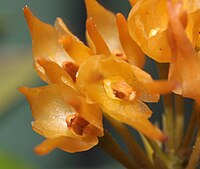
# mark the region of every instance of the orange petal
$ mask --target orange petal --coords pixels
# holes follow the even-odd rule
[[[87,13],[87,18],[88,18],[92,17],[94,22],[95,23],[100,34],[103,38],[108,46],[112,54],[115,50],[123,51],[121,47],[119,39],[118,34],[116,23],[115,15],[106,9],[97,2],[97,0],[85,0],[86,7]]]
[[[84,151],[88,150],[94,146],[98,143],[98,141],[97,137],[93,136],[87,136],[89,137],[82,138],[78,138],[64,137],[60,137],[53,139],[47,139],[43,142],[40,145],[36,146],[34,150],[35,150],[36,154],[40,155],[44,155],[48,154],[48,153],[56,148],[59,148],[63,150],[64,151],[72,153]]]
[[[109,55],[111,54],[109,49],[102,37],[99,33],[95,24],[93,21],[93,20],[91,17],[87,19],[86,26],[87,32],[92,42],[95,47],[95,53],[98,54],[102,54]]]
[[[73,80],[72,79],[66,71],[57,64],[56,63],[49,60],[44,59],[40,58],[36,61],[41,65],[39,66],[42,66],[45,72],[46,81],[49,83],[64,83],[72,87],[72,88],[76,88],[74,86]]]
[[[177,6],[173,7],[171,1],[168,1],[168,8],[170,20],[169,25],[169,36],[168,36],[171,49],[175,55],[171,65],[170,66],[169,78],[170,80],[174,80],[179,84],[178,88],[176,88],[175,92],[179,94],[181,94],[186,97],[192,98],[196,100],[200,100],[200,94],[199,90],[195,90],[193,89],[197,89],[199,85],[199,81],[200,77],[198,77],[200,70],[200,60],[193,46],[188,39],[184,31],[184,28],[179,20],[178,14],[176,8]]]
[[[171,57],[170,48],[169,49],[167,38],[166,31],[168,23],[168,17],[166,5],[166,1],[164,0],[139,0],[133,8],[129,14],[128,21],[128,26],[130,35],[135,41],[142,49],[145,54],[159,62],[167,62],[171,61]]]
[[[33,15],[28,7],[24,7],[24,14],[29,27],[32,38],[32,45],[34,58],[39,58],[37,57],[49,59],[54,61],[60,65],[61,66],[63,61],[70,60],[72,60],[64,50],[58,41],[58,34],[55,28],[52,26],[48,24],[44,23],[38,19]]]
[[[74,97],[69,98],[67,102],[71,105],[82,118],[87,119],[87,121],[92,125],[85,128],[84,132],[87,133],[99,136],[103,136],[103,130],[102,117],[102,113],[100,109],[97,104],[93,103],[86,103],[85,99],[82,98],[84,97],[76,96]]]
[[[150,91],[154,93],[165,94],[172,92],[176,87],[176,85],[175,81],[159,80],[153,80],[155,81],[147,82],[145,84],[146,88]]]
[[[27,98],[31,107],[33,117],[35,121],[32,124],[33,129],[37,132],[45,137],[49,138],[53,138],[61,136],[66,136],[71,135],[69,130],[65,121],[66,117],[70,114],[75,113],[71,106],[65,102],[65,97],[69,97],[77,94],[73,89],[69,87],[64,84],[53,84],[48,86],[35,88],[21,88],[20,90]]]
[[[127,25],[125,17],[121,14],[119,12],[116,16],[119,36],[121,44],[125,53],[127,57],[128,62],[139,67],[143,67],[145,62],[145,58],[144,54],[137,44],[133,41],[129,34]]]
[[[77,37],[72,34],[66,26],[61,18],[57,18],[55,23],[55,27],[56,29],[60,34],[61,38],[65,38],[66,39],[63,44],[61,40],[61,43],[67,52],[70,56],[71,57],[75,60],[75,62],[79,65],[85,60],[92,55],[92,50],[82,43]],[[68,41],[66,44],[66,40]],[[69,41],[70,38],[70,43]]]

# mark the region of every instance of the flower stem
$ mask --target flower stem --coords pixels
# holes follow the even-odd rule
[[[175,105],[175,134],[176,136],[175,141],[175,145],[176,149],[179,148],[180,145],[182,141],[183,137],[184,121],[184,106],[183,99],[182,97],[178,95],[174,95]]]
[[[198,128],[198,131],[196,139],[195,144],[193,147],[192,155],[191,156],[188,164],[186,168],[187,169],[194,169],[196,168],[199,161],[200,155],[200,128]]]
[[[197,122],[197,114],[196,116],[197,107],[196,103],[194,103],[193,108],[192,114],[191,117],[188,128],[187,129],[185,136],[181,145],[180,150],[184,150],[182,151],[189,149],[192,138],[194,134],[194,132]]]
[[[108,121],[111,123],[111,124],[121,136],[126,144],[132,157],[137,161],[142,168],[149,169],[154,169],[154,167],[150,160],[144,152],[144,151],[140,146],[135,140],[133,136],[128,129],[124,124],[113,119],[107,116]]]
[[[168,95],[163,95],[163,101],[165,116],[165,120],[167,121],[163,122],[166,124],[166,133],[169,137],[169,139],[167,143],[166,142],[166,147],[169,152],[169,154],[173,154],[174,153],[175,145],[175,135],[174,131],[175,125],[174,117],[173,104],[173,95],[171,94],[166,94]],[[158,72],[161,80],[162,79],[167,79],[168,75],[168,72],[169,64],[159,64],[159,63],[157,64]]]
[[[104,136],[99,139],[99,145],[102,149],[116,160],[121,163],[121,164],[127,168],[134,169],[139,169],[140,167],[124,153],[124,152],[112,137],[109,132],[105,130],[104,132]]]
[[[154,151],[153,158],[154,158],[155,168],[158,169],[162,168],[163,169],[167,169],[168,167],[169,160],[168,159],[166,155],[167,154],[164,154],[160,148],[157,144],[157,143],[147,138],[148,141]]]

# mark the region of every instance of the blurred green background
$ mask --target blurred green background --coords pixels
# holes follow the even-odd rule
[[[31,40],[27,26],[23,14],[22,9],[26,4],[30,7],[32,11],[37,17],[46,22],[52,24],[57,16],[62,17],[74,34],[78,36],[81,40],[85,41],[84,35],[85,33],[85,21],[86,15],[85,11],[84,0],[12,0],[0,0],[0,83],[0,163],[0,169],[53,169],[100,168],[104,169],[115,168],[124,168],[116,162],[97,147],[87,152],[72,154],[56,150],[46,156],[41,157],[34,154],[33,147],[38,144],[44,139],[36,133],[32,131],[31,126],[32,117],[29,106],[25,98],[17,90],[18,87],[23,86],[34,87],[44,85],[35,72],[32,65]],[[114,12],[122,12],[127,16],[130,6],[127,0],[103,0],[98,1]]]

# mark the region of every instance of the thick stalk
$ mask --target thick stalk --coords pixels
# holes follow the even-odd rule
[[[115,120],[109,117],[107,117],[108,120],[111,124],[113,126],[123,139],[127,146],[131,155],[135,161],[139,163],[142,167],[142,168],[149,169],[154,169],[154,167],[150,160],[147,156],[142,148],[138,144],[135,140],[133,136],[129,131],[126,126],[122,123]]]
[[[116,160],[121,163],[124,167],[131,169],[140,169],[140,167],[124,153],[124,152],[112,137],[109,132],[105,130],[104,132],[104,136],[99,139],[99,145],[102,149]]]

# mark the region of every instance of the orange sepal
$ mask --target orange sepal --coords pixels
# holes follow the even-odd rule
[[[59,148],[63,150],[64,151],[71,153],[79,152],[88,150],[98,144],[98,140],[97,137],[89,136],[88,136],[84,138],[80,138],[64,137],[60,137],[53,139],[47,139],[37,146],[36,146],[34,150],[36,154],[40,155],[44,155],[48,154],[48,153],[56,148]]]
[[[59,43],[58,40],[59,37],[57,32],[55,28],[52,26],[41,21],[34,16],[31,11],[28,7],[24,7],[24,9],[23,9],[25,17],[29,27],[32,38],[32,44],[33,54],[34,58],[39,58],[37,57],[49,59],[54,61],[60,65],[61,66],[63,61],[70,60],[71,60],[68,54],[67,54]]]
[[[199,90],[193,90],[199,88],[199,83],[200,79],[199,75],[200,69],[199,64],[200,66],[200,59],[198,55],[195,51],[194,47],[189,40],[186,35],[184,31],[184,28],[182,24],[179,19],[179,8],[180,4],[176,4],[176,6],[173,6],[171,1],[167,1],[169,15],[170,21],[169,19],[168,37],[169,43],[174,57],[171,64],[170,63],[169,80],[171,80],[176,81],[178,85],[176,89],[174,91],[175,93],[180,94],[186,97],[192,98],[196,100],[200,100],[200,94]]]
[[[128,62],[132,64],[141,68],[144,66],[145,62],[145,56],[141,49],[140,48],[130,36],[129,33],[126,20],[124,16],[122,14],[118,13],[116,16],[116,18],[118,30],[120,41],[124,51],[127,57]]]
[[[170,62],[171,60],[171,56],[170,49],[168,45],[167,36],[166,31],[168,22],[168,18],[166,5],[166,1],[164,0],[158,1],[160,0],[139,0],[133,7],[130,12],[128,18],[128,26],[130,35],[135,41],[142,49],[144,53],[148,55],[150,57],[159,62]]]
[[[38,64],[43,68],[45,72],[44,75],[45,73],[45,78],[48,83],[64,83],[74,88],[75,88],[74,85],[73,81],[69,74],[62,68],[59,65],[52,61],[40,58],[38,59],[37,60]]]
[[[88,35],[92,42],[92,43],[95,47],[95,53],[98,54],[104,54],[109,55],[111,54],[109,49],[107,45],[102,37],[99,33],[95,24],[93,21],[92,17],[91,17],[87,19],[86,24],[86,28]]]
[[[88,18],[92,17],[93,20],[96,25],[98,30],[100,34],[103,38],[108,46],[111,53],[114,53],[116,50],[122,52],[123,54],[123,51],[119,40],[117,28],[116,23],[116,19],[114,14],[108,10],[106,9],[97,2],[97,0],[85,0],[86,7],[87,13],[87,18]]]
[[[61,18],[57,18],[55,23],[55,27],[58,32],[59,32],[61,41],[60,42],[63,46],[66,51],[70,56],[71,57],[75,60],[75,62],[79,65],[85,60],[92,55],[92,50],[82,43],[77,37],[72,34],[64,23],[62,19]]]

